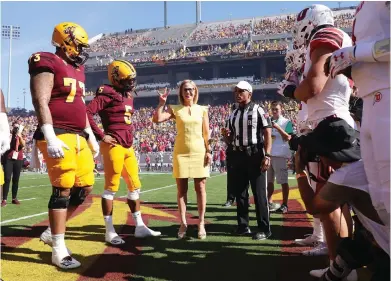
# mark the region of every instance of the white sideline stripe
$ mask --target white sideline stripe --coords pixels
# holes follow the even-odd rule
[[[49,184],[45,184],[47,185],[39,185],[33,186],[21,187],[18,189],[25,189],[30,188],[43,187],[47,186],[47,187],[51,185]]]
[[[27,201],[34,200],[37,198],[29,198],[25,199],[21,199],[18,201],[22,202],[20,201]]]
[[[42,213],[36,214],[22,217],[14,219],[4,221],[0,222],[0,225],[7,224],[5,223],[15,222],[21,220],[28,219],[34,217],[43,215],[48,214],[48,212],[44,212]],[[171,184],[173,185],[170,185],[153,189],[147,190],[140,193],[144,193],[158,190],[171,187],[176,186],[176,184]],[[221,174],[209,177],[211,178],[220,177],[218,176],[227,175],[224,173],[222,174]],[[118,198],[124,198],[128,196],[126,196],[121,196]],[[25,188],[27,188],[26,186]],[[19,201],[21,201],[20,199]]]
[[[176,186],[176,184],[172,184],[170,185],[169,185],[153,189],[150,189],[145,191],[141,191],[140,194],[141,194],[145,193],[159,190],[171,187]],[[221,174],[213,176],[209,177],[212,178],[218,177],[223,175],[227,175],[225,174]],[[126,198],[127,196],[128,195],[124,195],[124,196],[117,197],[120,198]]]
[[[4,221],[3,220],[0,224],[1,225],[8,223],[17,221],[27,219],[34,217],[43,215],[48,214],[48,212],[44,212],[42,213],[36,214],[22,217],[14,219]]]

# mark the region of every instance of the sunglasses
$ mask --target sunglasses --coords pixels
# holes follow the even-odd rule
[[[185,93],[187,91],[191,91],[192,92],[196,89],[192,88],[184,88]]]

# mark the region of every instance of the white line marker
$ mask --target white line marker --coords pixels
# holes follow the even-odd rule
[[[26,216],[19,218],[3,221],[0,224],[1,225],[8,223],[17,221],[27,219],[34,217],[35,217],[47,214],[49,212],[44,212],[42,213]]]
[[[18,201],[22,202],[20,201],[27,201],[34,200],[37,198],[29,198],[25,199],[21,199]]]

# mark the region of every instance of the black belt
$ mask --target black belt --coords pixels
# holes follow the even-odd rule
[[[259,144],[258,144],[247,146],[233,146],[233,151],[236,152],[245,152],[249,155],[252,155],[257,153],[263,149],[263,143]]]
[[[56,135],[67,134],[77,134],[82,137],[88,140],[89,135],[85,132],[83,131],[79,132],[71,131],[65,129],[57,128],[53,127],[55,128],[53,128]],[[45,139],[40,127],[38,127],[35,132],[33,136],[33,139],[38,140],[43,140]]]

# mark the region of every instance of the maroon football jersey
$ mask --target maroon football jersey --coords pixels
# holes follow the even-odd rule
[[[49,103],[49,107],[53,121],[53,127],[76,133],[81,132],[86,128],[86,107],[84,102],[85,88],[85,79],[84,66],[76,67],[71,65],[55,54],[44,52],[39,52],[32,55],[29,60],[29,75],[41,72],[50,72],[54,74],[54,81],[51,98]]]
[[[107,134],[115,138],[119,144],[126,148],[131,147],[133,142],[133,127],[131,123],[131,116],[134,112],[133,103],[133,98],[127,98],[117,91],[110,85],[103,85],[97,90],[95,98],[88,104],[87,109],[88,118],[92,129],[94,133],[100,141],[106,133]],[[98,127],[93,119],[94,114],[99,114],[103,125],[104,133]]]

